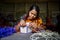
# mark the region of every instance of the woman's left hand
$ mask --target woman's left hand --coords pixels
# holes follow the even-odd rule
[[[31,27],[36,28],[37,27],[37,23],[33,22],[30,24]]]

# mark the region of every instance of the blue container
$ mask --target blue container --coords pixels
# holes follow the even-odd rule
[[[1,27],[0,28],[0,38],[8,36],[14,34],[12,33],[16,33],[16,29],[15,31],[14,27],[9,27],[11,26],[7,27],[3,27],[5,28]]]

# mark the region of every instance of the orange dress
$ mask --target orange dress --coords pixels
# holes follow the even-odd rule
[[[42,20],[43,19],[39,18],[35,20],[31,20],[33,21],[27,19],[26,22],[35,22],[37,25],[38,28],[41,24],[43,24]]]

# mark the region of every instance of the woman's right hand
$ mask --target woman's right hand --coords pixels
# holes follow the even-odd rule
[[[20,26],[25,27],[26,26],[26,22],[23,20],[20,21]]]
[[[26,25],[25,21],[23,20],[21,20],[16,26],[15,24],[15,28],[17,32],[21,31],[18,29],[21,27],[25,27]]]

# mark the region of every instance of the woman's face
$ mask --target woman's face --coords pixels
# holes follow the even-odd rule
[[[36,18],[37,14],[37,12],[34,8],[33,10],[29,11],[29,19],[33,19]]]

